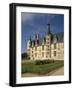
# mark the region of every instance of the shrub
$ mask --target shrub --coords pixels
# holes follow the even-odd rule
[[[36,60],[35,63],[36,65],[40,65],[45,64],[53,63],[53,60]]]

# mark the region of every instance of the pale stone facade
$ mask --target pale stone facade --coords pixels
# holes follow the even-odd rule
[[[27,45],[27,51],[28,55],[30,58],[30,60],[64,60],[64,39],[63,41],[64,37],[63,32],[58,33],[56,34],[52,34],[50,31],[50,25],[47,33],[46,33],[44,38],[40,39],[39,34],[36,34],[34,40],[31,40],[31,38],[28,40]]]

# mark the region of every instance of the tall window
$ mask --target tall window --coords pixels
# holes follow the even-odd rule
[[[35,57],[37,57],[37,53],[35,53]]]
[[[44,50],[44,45],[42,45],[42,50]]]
[[[42,57],[44,57],[44,52],[42,52]]]
[[[51,54],[49,53],[51,52],[47,52],[47,55]]]
[[[46,50],[50,50],[50,46],[48,46],[50,45],[46,46]]]
[[[54,51],[54,56],[56,56],[56,51]]]
[[[54,49],[56,49],[56,42],[54,45]]]
[[[46,52],[46,56],[47,58],[50,54],[50,52]]]

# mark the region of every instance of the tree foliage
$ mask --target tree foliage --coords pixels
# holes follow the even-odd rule
[[[29,59],[29,57],[27,53],[23,53],[22,55],[22,59]]]

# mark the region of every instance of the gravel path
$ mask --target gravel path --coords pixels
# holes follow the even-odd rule
[[[64,67],[62,67],[53,71],[48,74],[50,76],[62,75],[64,75]]]

